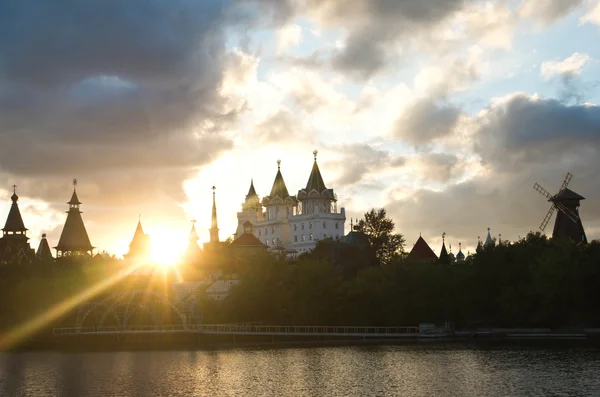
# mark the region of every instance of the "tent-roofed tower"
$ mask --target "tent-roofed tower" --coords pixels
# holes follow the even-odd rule
[[[441,251],[439,258],[439,263],[444,264],[450,264],[450,257],[446,248],[445,243],[445,233],[443,233],[442,236],[443,241]]]
[[[13,194],[11,198],[12,203],[10,208],[0,241],[0,263],[9,263],[13,262],[22,263],[31,263],[35,258],[35,253],[28,243],[29,239],[26,234],[28,229],[25,227],[18,204],[19,197],[16,193],[16,185],[13,185]]]
[[[143,227],[141,223],[141,217],[139,217],[137,226],[130,244],[128,253],[124,255],[124,259],[128,261],[147,261],[149,257],[151,248],[150,236],[145,233]]]
[[[43,233],[37,250],[36,255],[37,258],[40,262],[45,263],[53,262],[54,260],[52,253],[47,240],[46,235],[47,234]]]
[[[248,192],[242,205],[242,210],[237,213],[238,224],[235,236],[236,239],[245,233],[245,223],[249,222],[253,225],[257,225],[259,221],[263,221],[264,217],[263,208],[254,186],[253,179],[251,179],[251,183]]]
[[[434,252],[423,238],[420,236],[414,245],[411,251],[407,256],[407,260],[412,261],[418,261],[429,262],[433,263],[439,260]]]
[[[297,203],[296,197],[290,195],[281,172],[281,161],[277,159],[278,169],[272,187],[270,194],[262,199],[262,204],[266,210],[264,219],[256,223],[255,227],[253,230],[256,237],[263,242],[270,248],[279,247],[288,247],[290,243],[290,229],[288,221],[293,214],[293,211]]]
[[[198,244],[199,238],[195,226],[196,221],[194,218],[191,222],[192,224],[191,229],[188,236],[188,244],[183,256],[182,259],[185,265],[189,265],[193,266],[198,264],[201,258],[202,254],[202,250]]]
[[[67,204],[69,205],[69,211],[67,211],[67,217],[58,244],[55,248],[57,252],[57,257],[91,255],[94,248],[91,243],[84,224],[79,207],[82,203],[79,201],[76,190],[77,180],[73,179],[73,193],[71,199]]]
[[[337,202],[337,197],[334,190],[326,187],[317,162],[318,150],[313,150],[314,159],[311,171],[305,188],[298,191],[298,204],[295,215],[291,218],[290,225],[293,234],[292,247],[300,253],[312,250],[316,245],[317,241],[328,238],[339,239],[345,235],[344,228],[346,218],[344,207],[338,213]]]

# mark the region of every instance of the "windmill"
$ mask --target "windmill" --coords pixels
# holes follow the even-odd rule
[[[588,243],[579,214],[580,201],[586,199],[568,188],[567,187],[572,178],[572,174],[568,172],[558,193],[554,195],[552,195],[536,182],[533,188],[544,196],[552,203],[550,208],[539,227],[543,232],[556,210],[557,212],[552,238],[562,238],[571,239],[577,242],[581,242]]]

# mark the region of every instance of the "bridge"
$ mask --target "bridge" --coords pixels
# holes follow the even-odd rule
[[[389,327],[343,326],[288,326],[245,324],[191,324],[187,325],[176,324],[172,325],[158,325],[115,327],[94,326],[90,327],[73,327],[53,328],[54,337],[61,337],[81,335],[111,335],[178,334],[232,335],[279,336],[348,337],[381,338],[411,338],[432,335],[415,326]]]

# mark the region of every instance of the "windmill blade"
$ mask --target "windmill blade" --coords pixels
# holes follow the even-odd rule
[[[569,217],[573,222],[577,223],[579,219],[578,215],[576,214],[561,203],[560,202],[556,202],[554,203],[558,210],[559,210]]]
[[[565,178],[557,196],[567,187],[569,183],[572,178],[572,174],[568,172]]]
[[[553,196],[540,185],[537,183],[535,183],[534,188],[537,191],[548,199],[551,200]]]
[[[548,211],[542,222],[540,226],[540,230],[543,231],[549,222],[554,212],[556,207],[553,204]]]

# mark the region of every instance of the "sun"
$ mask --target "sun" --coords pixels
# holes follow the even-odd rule
[[[180,231],[167,228],[157,228],[157,230],[149,232],[151,242],[150,259],[153,264],[163,268],[171,268],[176,265],[185,249],[187,242],[184,235],[182,236]]]

